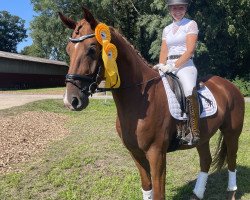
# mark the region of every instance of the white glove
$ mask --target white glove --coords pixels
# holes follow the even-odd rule
[[[161,63],[159,63],[153,66],[154,71],[155,70],[159,70],[160,66],[161,67],[165,65]]]
[[[169,73],[174,71],[178,69],[176,68],[174,63],[170,63],[172,64],[167,64],[159,67],[159,71],[160,70],[164,73]]]

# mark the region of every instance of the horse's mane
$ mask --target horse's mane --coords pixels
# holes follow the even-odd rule
[[[111,27],[111,29],[114,33],[122,38],[128,46],[130,46],[133,51],[135,51],[135,52],[139,57],[148,67],[152,68],[151,66],[147,61],[141,54],[140,51],[135,48],[134,45],[131,44],[125,36],[121,34],[118,30],[111,26],[110,29]]]

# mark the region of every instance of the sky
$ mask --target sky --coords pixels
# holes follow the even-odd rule
[[[25,20],[25,28],[28,30],[27,34],[31,33],[30,32],[29,30],[30,22],[32,19],[36,14],[33,10],[32,3],[31,5],[30,0],[0,0],[0,11],[6,10],[7,11],[12,15],[15,15],[19,17],[24,20]],[[29,35],[29,37],[25,39],[27,41],[24,41],[18,44],[17,49],[19,53],[25,46],[28,46],[32,44],[32,40]]]

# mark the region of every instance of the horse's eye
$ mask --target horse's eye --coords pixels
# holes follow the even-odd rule
[[[90,56],[95,56],[96,52],[96,50],[95,46],[91,46],[88,48],[87,55]]]

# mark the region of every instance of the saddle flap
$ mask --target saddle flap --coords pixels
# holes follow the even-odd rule
[[[169,74],[169,76],[167,76],[167,80],[169,84],[171,89],[175,95],[177,100],[180,105],[180,107],[183,113],[185,113],[187,109],[186,106],[187,106],[186,103],[186,99],[184,93],[184,91],[178,77],[173,74]]]

